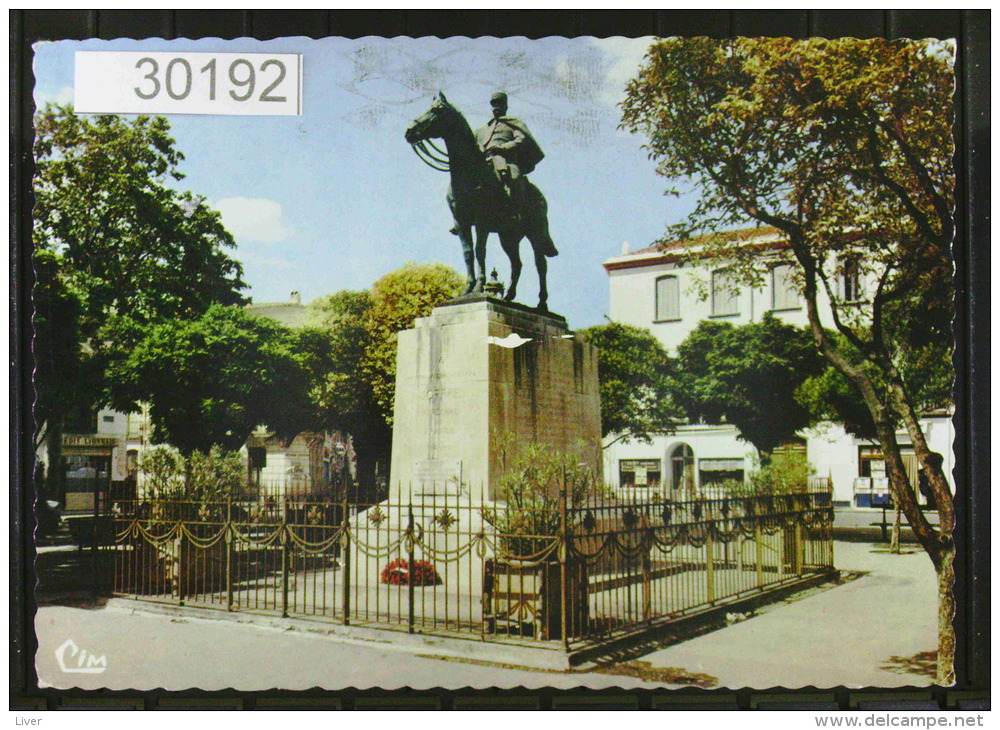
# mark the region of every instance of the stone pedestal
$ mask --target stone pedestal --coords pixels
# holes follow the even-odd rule
[[[390,503],[418,496],[463,497],[473,501],[491,501],[501,472],[501,446],[540,443],[556,452],[569,453],[601,475],[601,431],[596,348],[569,331],[563,318],[483,295],[472,295],[440,306],[399,335],[390,482]]]

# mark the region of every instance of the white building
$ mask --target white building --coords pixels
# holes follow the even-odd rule
[[[727,275],[725,261],[696,257],[697,240],[658,245],[613,257],[603,264],[610,278],[610,319],[650,330],[671,355],[702,320],[716,319],[738,325],[759,321],[768,311],[789,324],[805,327],[809,319],[792,277],[793,267],[781,254],[786,247],[776,229],[758,228],[723,234],[737,245],[756,248],[766,273],[762,287],[736,286]],[[624,490],[659,491],[681,498],[705,492],[709,484],[726,479],[744,479],[756,464],[756,449],[740,439],[734,426],[693,424],[678,428],[675,434],[656,437],[652,444],[618,442],[605,449],[605,481]],[[804,451],[815,472],[813,488],[832,487],[836,505],[866,507],[883,504],[887,494],[885,467],[878,444],[851,436],[836,424],[825,424],[800,434],[800,439],[784,448]],[[931,449],[945,456],[944,469],[951,479],[954,429],[949,415],[938,415],[921,421]],[[844,303],[861,298],[866,281],[853,267],[847,265],[836,286],[835,296]],[[912,483],[917,484],[918,465],[906,432],[897,434]],[[823,313],[829,313],[830,301],[822,292],[818,302]]]

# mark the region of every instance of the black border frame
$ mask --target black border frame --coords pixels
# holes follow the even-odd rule
[[[10,10],[10,183],[10,476],[10,709],[144,709],[167,708],[216,709],[750,709],[984,709],[989,707],[990,647],[990,285],[990,10],[832,10],[424,11],[228,10]],[[33,274],[30,264],[33,84],[31,44],[38,40],[98,38],[254,37],[260,39],[299,35],[308,37],[381,35],[550,36],[776,36],[933,37],[957,39],[955,145],[957,234],[954,249],[956,267],[955,366],[956,483],[969,486],[956,495],[957,684],[951,688],[751,690],[472,690],[444,691],[382,690],[221,692],[39,690],[34,670],[34,562],[31,469],[34,457],[30,442],[32,364],[30,302]]]

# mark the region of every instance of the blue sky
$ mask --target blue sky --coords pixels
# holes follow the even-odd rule
[[[647,245],[690,211],[694,199],[663,196],[667,181],[657,177],[638,137],[617,129],[624,84],[638,68],[650,39],[569,39],[367,38],[358,40],[297,38],[263,42],[250,39],[181,41],[67,41],[39,44],[35,50],[36,103],[72,101],[73,53],[77,50],[117,50],[303,53],[304,76],[303,115],[294,117],[170,115],[174,137],[186,158],[180,169],[187,176],[178,186],[206,196],[239,242],[232,255],[243,263],[254,301],[281,301],[297,290],[305,301],[341,289],[367,289],[376,278],[410,261],[439,261],[465,271],[458,238],[449,234],[450,218],[445,201],[447,175],[423,166],[402,138],[405,128],[428,108],[435,93],[441,89],[476,128],[490,118],[489,95],[498,88],[509,92],[511,115],[523,118],[547,155],[530,178],[548,197],[551,233],[561,255],[549,262],[550,309],[566,316],[573,329],[599,324],[608,310],[608,284],[601,262],[620,253],[626,240],[633,250]],[[522,241],[523,272],[517,300],[532,305],[537,302],[537,283],[528,242]],[[510,268],[495,236],[491,236],[486,262],[507,282]]]

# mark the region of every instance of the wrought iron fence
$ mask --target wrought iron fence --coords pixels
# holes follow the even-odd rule
[[[710,499],[689,502],[600,496],[572,504],[563,496],[531,509],[473,500],[463,494],[416,494],[372,504],[321,496],[284,494],[213,502],[138,500],[110,502],[105,513],[113,536],[101,549],[102,574],[111,593],[140,599],[430,633],[472,636],[488,640],[558,642],[567,649],[670,621],[832,570],[832,498],[824,492],[767,497]]]

